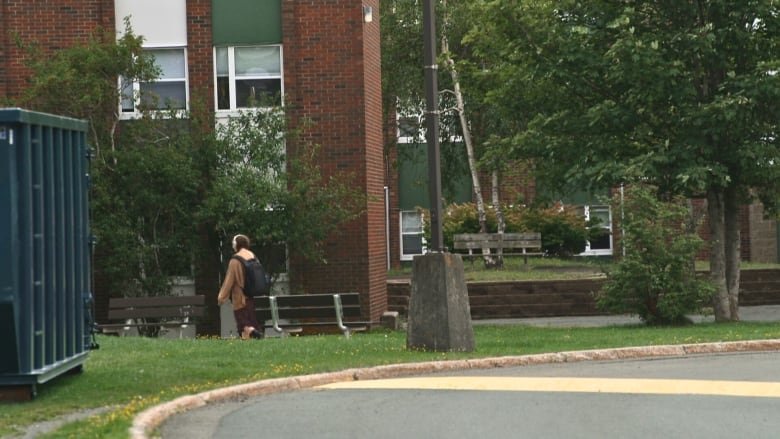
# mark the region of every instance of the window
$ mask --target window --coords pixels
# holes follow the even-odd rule
[[[152,82],[132,82],[121,79],[122,83],[122,90],[121,109],[123,113],[135,113],[139,104],[145,107],[158,110],[169,109],[187,109],[187,95],[186,54],[184,48],[166,48],[164,49],[146,49],[154,58],[155,63],[160,70],[159,78]]]
[[[281,46],[277,45],[263,46],[221,47],[215,48],[216,90],[216,102],[218,110],[233,110],[253,107],[270,99],[273,104],[280,105],[283,92],[282,83],[282,61]]]
[[[587,205],[583,208],[586,221],[595,220],[598,222],[595,226],[601,229],[605,232],[587,243],[585,251],[582,255],[612,255],[612,227],[611,214],[609,206],[599,205],[591,206]]]
[[[424,254],[425,249],[425,242],[423,234],[423,216],[421,212],[415,211],[401,211],[401,260],[412,260],[414,255]]]

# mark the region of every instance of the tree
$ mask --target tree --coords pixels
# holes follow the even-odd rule
[[[362,215],[366,197],[350,183],[350,176],[345,174],[335,175],[324,181],[316,161],[317,146],[302,142],[297,133],[288,129],[283,109],[278,107],[265,107],[242,112],[218,128],[215,136],[216,158],[213,183],[200,213],[201,218],[213,223],[222,238],[228,238],[239,231],[252,237],[255,248],[260,250],[286,246],[298,256],[319,262],[324,256],[323,245],[327,238],[338,231],[343,223]],[[295,156],[287,156],[286,144],[291,141],[296,144]],[[285,268],[274,266],[275,261],[269,261],[273,273]]]
[[[739,256],[739,206],[759,196],[769,210],[776,210],[780,188],[780,152],[778,148],[777,123],[780,118],[780,60],[777,56],[780,43],[780,5],[770,0],[663,2],[613,2],[602,0],[585,2],[573,1],[478,2],[484,25],[474,30],[470,37],[482,51],[493,56],[495,75],[505,78],[488,99],[509,114],[512,108],[535,109],[535,115],[516,134],[502,138],[500,151],[513,157],[533,159],[542,183],[557,189],[612,187],[633,182],[649,182],[658,187],[658,196],[667,200],[676,195],[707,198],[710,233],[710,271],[717,290],[714,303],[717,321],[738,320]]]
[[[486,129],[495,129],[498,124],[484,123],[491,118],[486,107],[479,105],[483,100],[480,94],[484,90],[476,85],[474,73],[479,71],[480,60],[474,59],[468,47],[462,44],[463,37],[471,24],[468,18],[469,2],[456,0],[443,0],[437,4],[437,30],[440,49],[439,65],[445,74],[439,78],[442,90],[440,94],[442,162],[444,166],[442,172],[444,183],[449,180],[448,173],[464,172],[460,167],[452,166],[465,147],[468,169],[471,178],[473,195],[479,215],[480,231],[487,231],[487,215],[482,186],[479,176],[482,169],[490,172],[492,188],[491,195],[492,207],[499,221],[499,231],[503,232],[505,227],[499,195],[501,161],[481,161]],[[383,94],[385,98],[385,112],[390,115],[399,110],[409,113],[423,113],[422,38],[422,5],[418,2],[392,2],[383,8]],[[485,262],[489,265],[501,265],[501,258],[494,259],[485,248]]]
[[[713,289],[710,283],[697,277],[694,265],[694,257],[702,243],[701,238],[697,236],[693,227],[689,227],[690,218],[689,209],[684,200],[678,197],[668,202],[660,202],[650,189],[637,184],[626,191],[624,200],[614,199],[613,204],[624,212],[621,225],[625,232],[623,242],[626,253],[607,274],[607,282],[597,298],[598,307],[614,313],[633,313],[649,324],[678,324],[689,323],[687,315],[700,312],[702,307],[711,299]]]
[[[18,104],[37,110],[84,119],[89,122],[89,142],[94,154],[91,169],[91,227],[98,241],[94,266],[110,292],[127,296],[151,296],[169,294],[172,276],[190,276],[194,241],[194,215],[198,207],[197,190],[199,181],[196,164],[191,148],[191,122],[174,113],[158,113],[142,112],[141,117],[131,121],[120,121],[119,98],[119,77],[132,81],[152,81],[160,73],[153,60],[142,48],[143,38],[134,34],[127,23],[123,36],[117,40],[112,32],[97,31],[86,44],[69,47],[49,56],[30,45],[29,56],[31,72],[30,84]]]
[[[336,176],[323,180],[315,159],[316,146],[297,143],[295,154],[287,156],[286,141],[296,139],[286,126],[284,113],[278,108],[254,108],[215,130],[214,120],[196,99],[192,99],[190,112],[157,110],[141,104],[132,120],[120,120],[120,77],[127,81],[154,81],[159,73],[153,59],[142,50],[143,39],[126,26],[123,36],[116,41],[114,34],[99,32],[86,44],[73,46],[46,57],[32,50],[30,87],[19,104],[39,110],[89,120],[95,158],[92,163],[91,224],[98,241],[94,266],[112,295],[149,296],[169,294],[173,276],[192,276],[196,257],[210,262],[218,249],[203,246],[198,233],[229,235],[241,232],[252,236],[260,248],[263,244],[289,246],[292,252],[310,258],[319,258],[324,239],[344,222],[358,216],[366,198],[350,187],[348,176]]]

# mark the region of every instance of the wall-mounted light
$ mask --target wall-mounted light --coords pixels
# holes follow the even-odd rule
[[[364,5],[363,6],[363,19],[364,23],[371,23],[373,20],[373,10],[372,6]]]

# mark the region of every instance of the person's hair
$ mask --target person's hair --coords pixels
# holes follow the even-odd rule
[[[236,242],[235,249],[237,251],[241,249],[249,249],[250,247],[250,241],[248,237],[244,235],[238,234],[232,239]]]

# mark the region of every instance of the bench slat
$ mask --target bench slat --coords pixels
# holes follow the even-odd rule
[[[195,317],[200,317],[204,315],[204,308],[191,308],[183,309],[180,307],[172,307],[148,308],[133,308],[109,310],[109,319],[148,318],[172,318]]]
[[[455,234],[453,238],[456,241],[492,241],[496,242],[502,239],[505,241],[541,241],[541,234],[536,232],[527,232],[525,233],[505,233],[501,234],[495,233],[477,233]]]
[[[132,307],[138,308],[141,307],[181,306],[186,305],[205,305],[205,295],[196,295],[194,296],[168,296],[146,297],[118,298],[111,298],[109,301],[109,309],[125,308]]]
[[[136,320],[127,322],[118,323],[96,324],[99,329],[119,329],[131,327],[148,327],[155,326],[163,328],[171,328],[191,326],[195,324],[194,317],[201,317],[205,315],[205,295],[196,295],[192,296],[163,296],[119,298],[110,298],[109,303],[108,320]],[[135,319],[163,319],[168,321],[162,322],[141,322]]]
[[[541,248],[541,235],[537,233],[512,234],[492,234],[480,233],[478,234],[456,234],[453,239],[455,249],[468,249],[496,247],[501,246],[505,248],[513,247],[514,248]]]
[[[461,241],[454,241],[454,249],[470,249],[493,248],[498,248],[499,246],[503,248],[541,248],[541,241],[525,241],[483,242]]]

